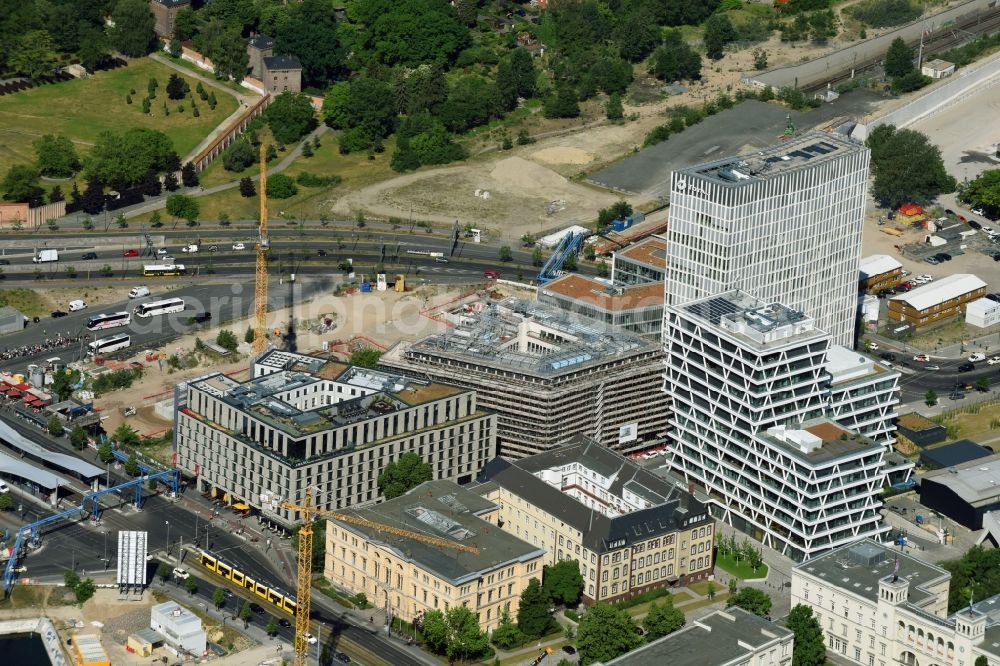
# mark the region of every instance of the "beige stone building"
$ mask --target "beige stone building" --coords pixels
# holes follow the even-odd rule
[[[496,628],[504,609],[516,620],[520,594],[532,578],[541,580],[544,550],[495,527],[498,505],[447,480],[427,481],[401,496],[370,507],[347,510],[343,513],[384,525],[478,547],[478,554],[448,549],[400,536],[336,520],[329,521],[326,532],[326,558],[324,577],[334,585],[353,594],[364,593],[374,606],[411,623],[428,610],[444,611],[455,606],[466,606],[477,615],[481,627],[488,632]]]
[[[714,521],[707,508],[678,483],[654,475],[631,460],[581,435],[570,445],[513,462],[498,458],[490,462],[479,477],[480,485],[469,488],[500,505],[495,523],[505,531],[545,550],[545,565],[572,559],[578,560],[584,581],[584,601],[620,601],[657,588],[679,586],[706,579],[713,570]]]

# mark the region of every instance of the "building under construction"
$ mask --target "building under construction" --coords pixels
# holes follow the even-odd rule
[[[496,412],[500,455],[515,459],[543,452],[568,442],[580,432],[610,448],[625,453],[665,444],[668,404],[662,392],[662,351],[659,344],[613,327],[603,327],[596,322],[574,316],[548,306],[513,298],[497,303],[476,302],[454,316],[455,329],[413,343],[401,342],[381,357],[380,364],[419,378],[475,389],[479,406]]]

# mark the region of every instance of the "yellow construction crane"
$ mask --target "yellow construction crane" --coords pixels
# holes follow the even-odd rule
[[[308,654],[308,640],[311,597],[313,518],[319,516],[330,518],[378,531],[396,535],[438,547],[452,549],[477,555],[481,552],[477,546],[460,544],[449,540],[375,522],[357,516],[316,508],[312,504],[312,488],[306,487],[302,505],[283,501],[280,507],[301,513],[302,524],[298,532],[297,579],[294,648],[295,652],[294,666],[307,666]]]
[[[255,357],[263,353],[267,345],[266,330],[266,323],[268,288],[268,277],[267,258],[269,247],[269,243],[267,227],[267,163],[265,146],[261,142],[260,151],[260,174],[258,186],[259,190],[260,212],[259,237],[256,249],[255,315],[255,334],[252,346],[252,350]]]

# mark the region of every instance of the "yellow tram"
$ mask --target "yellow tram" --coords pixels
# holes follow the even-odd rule
[[[228,564],[219,558],[201,549],[197,549],[198,562],[209,571],[251,592],[265,601],[285,612],[294,616],[296,609],[296,603],[295,598],[275,588],[270,587],[245,574],[232,565]]]

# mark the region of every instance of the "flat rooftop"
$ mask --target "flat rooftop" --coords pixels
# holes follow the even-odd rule
[[[447,332],[431,336],[408,346],[406,353],[421,354],[543,378],[553,378],[640,354],[659,352],[660,344],[618,329],[606,327],[590,319],[573,315],[555,307],[510,297],[500,303],[484,303],[480,310],[470,309],[458,315],[458,324]]]
[[[672,666],[726,666],[730,664],[749,663],[753,650],[761,648],[781,639],[787,639],[792,635],[792,631],[737,607],[732,607],[724,610],[718,610],[670,634],[607,662],[607,666],[647,666],[651,664],[668,664]]]
[[[542,291],[610,312],[630,310],[646,307],[662,307],[664,300],[664,286],[662,282],[648,283],[629,286],[609,286],[595,279],[575,274],[568,274],[540,287]]]
[[[737,289],[723,294],[694,301],[677,307],[722,330],[764,349],[773,343],[786,344],[790,342],[821,336],[822,332],[814,327],[812,318],[783,304],[763,301]]]
[[[651,236],[615,252],[615,257],[621,257],[659,269],[666,269],[667,240],[657,236]]]
[[[809,168],[865,150],[864,146],[838,134],[813,131],[792,137],[785,141],[765,148],[756,152],[718,160],[679,170],[680,173],[707,179],[716,184],[732,187],[736,187],[759,182],[788,173]]]
[[[976,505],[992,504],[1000,498],[1000,454],[976,459],[944,469],[932,471],[925,474],[921,483],[930,482],[938,483],[947,487],[969,504]]]
[[[795,569],[819,578],[828,584],[858,595],[872,602],[877,601],[879,581],[893,575],[894,563],[898,558],[899,566],[898,576],[909,581],[908,601],[919,606],[933,596],[925,587],[951,576],[945,569],[924,561],[902,551],[881,544],[871,539],[865,539],[860,541],[834,549],[797,565]]]
[[[318,371],[314,373],[292,370],[275,370],[243,382],[237,381],[220,373],[192,380],[190,385],[219,398],[224,402],[242,411],[249,413],[295,437],[352,424],[461,393],[465,389],[346,364],[324,361],[318,366],[308,365]],[[358,387],[364,393],[357,397],[309,409],[302,409],[283,397],[294,391],[314,386],[319,383],[330,384],[323,389],[331,392],[335,384]],[[301,359],[283,359],[293,367],[307,363]],[[274,367],[284,367],[276,359]]]
[[[528,561],[542,556],[545,551],[497,528],[479,516],[498,509],[494,503],[447,480],[426,481],[402,496],[369,507],[345,509],[342,513],[396,528],[420,533],[462,545],[473,545],[479,549],[479,555],[428,544],[409,538],[353,524],[338,522],[341,527],[360,534],[368,541],[390,547],[407,560],[457,585],[516,561]]]

